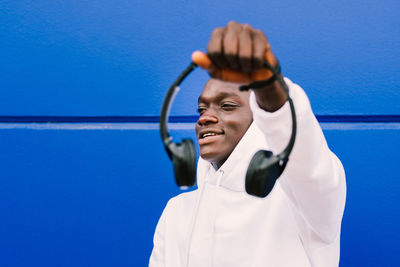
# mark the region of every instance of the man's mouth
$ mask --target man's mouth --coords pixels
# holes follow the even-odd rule
[[[198,136],[199,138],[199,143],[200,145],[203,144],[210,142],[211,142],[217,138],[219,136],[223,134],[223,131],[219,130],[216,130],[210,129],[208,130],[204,130],[200,132]]]
[[[219,130],[215,130],[209,129],[211,130],[204,130],[199,133],[199,139],[203,139],[211,136],[215,136],[223,134],[223,132]]]
[[[200,137],[201,139],[206,138],[210,136],[215,136],[219,134],[216,133],[206,133],[204,134]]]

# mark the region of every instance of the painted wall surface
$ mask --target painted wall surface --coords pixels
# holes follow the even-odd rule
[[[0,266],[146,266],[151,251],[153,233],[158,219],[168,199],[180,192],[175,185],[171,166],[162,148],[157,130],[133,129],[129,130],[113,129],[76,129],[5,129],[0,131],[1,149],[0,217]],[[348,191],[347,200],[342,229],[341,266],[395,266],[400,260],[397,243],[400,237],[398,226],[400,222],[398,194],[400,190],[398,161],[400,154],[398,150],[393,153],[393,147],[400,147],[400,130],[362,130],[356,128],[347,130],[324,130],[331,149],[339,156],[346,170]],[[193,130],[174,131],[176,137],[194,137]]]
[[[317,114],[398,114],[400,74],[400,18],[398,14],[400,2],[395,0],[337,0],[319,1],[315,0],[247,1],[210,1],[190,0],[130,1],[122,0],[78,1],[42,0],[36,1],[0,1],[0,87],[2,91],[0,102],[0,115],[158,115],[164,92],[176,77],[190,61],[191,52],[197,49],[205,50],[212,28],[225,25],[230,20],[249,23],[265,31],[286,75],[302,85],[307,91]],[[194,114],[193,105],[207,76],[199,74],[188,86],[182,101],[176,106],[175,114]]]
[[[205,50],[211,30],[232,20],[249,23],[265,31],[286,75],[306,89],[316,115],[400,115],[400,16],[400,2],[395,0],[307,1],[205,1],[193,0],[127,1],[123,0],[79,1],[44,0],[28,1],[6,1],[0,2],[0,266],[12,267],[33,266],[146,266],[151,251],[153,234],[158,219],[168,199],[180,192],[174,184],[171,166],[161,144],[154,116],[158,116],[166,89],[189,62],[191,51],[198,49]],[[399,121],[389,119],[384,123],[337,122],[324,123],[323,128],[331,149],[341,158],[347,173],[348,194],[342,229],[341,266],[396,266],[400,260],[398,247],[400,216],[400,169],[399,165],[400,127]],[[186,80],[172,110],[173,116],[195,115],[197,97],[208,75],[198,70]],[[57,116],[133,116],[141,119],[140,123],[121,123],[111,121],[107,123],[23,123],[25,116]],[[178,119],[173,133],[177,138],[194,136],[191,124]],[[1,121],[3,116],[20,116],[21,123]]]

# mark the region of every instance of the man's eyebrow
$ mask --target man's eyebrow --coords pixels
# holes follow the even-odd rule
[[[222,99],[228,97],[236,97],[240,98],[240,97],[237,93],[231,92],[222,92],[217,95],[218,96],[216,96],[212,98],[218,99]],[[198,102],[200,102],[205,101],[203,96],[201,94],[198,98]]]

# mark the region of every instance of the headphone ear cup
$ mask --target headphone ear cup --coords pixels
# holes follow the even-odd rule
[[[194,185],[196,180],[196,155],[194,143],[191,139],[183,139],[181,143],[174,144],[174,148],[170,150],[173,151],[172,156],[173,165],[174,169],[175,179],[176,182],[179,187],[190,187]]]
[[[246,177],[245,187],[248,194],[259,197],[266,197],[272,190],[274,186],[276,181],[283,172],[284,166],[280,166],[280,159],[273,155],[272,151],[260,150],[253,156],[251,161],[247,170]]]

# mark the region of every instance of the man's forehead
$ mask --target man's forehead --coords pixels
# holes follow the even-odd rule
[[[243,98],[243,97],[247,98],[249,93],[245,92],[240,92],[239,89],[240,84],[235,83],[227,82],[221,80],[210,78],[205,85],[201,94],[199,97],[199,101],[204,98],[229,97],[229,96]]]

